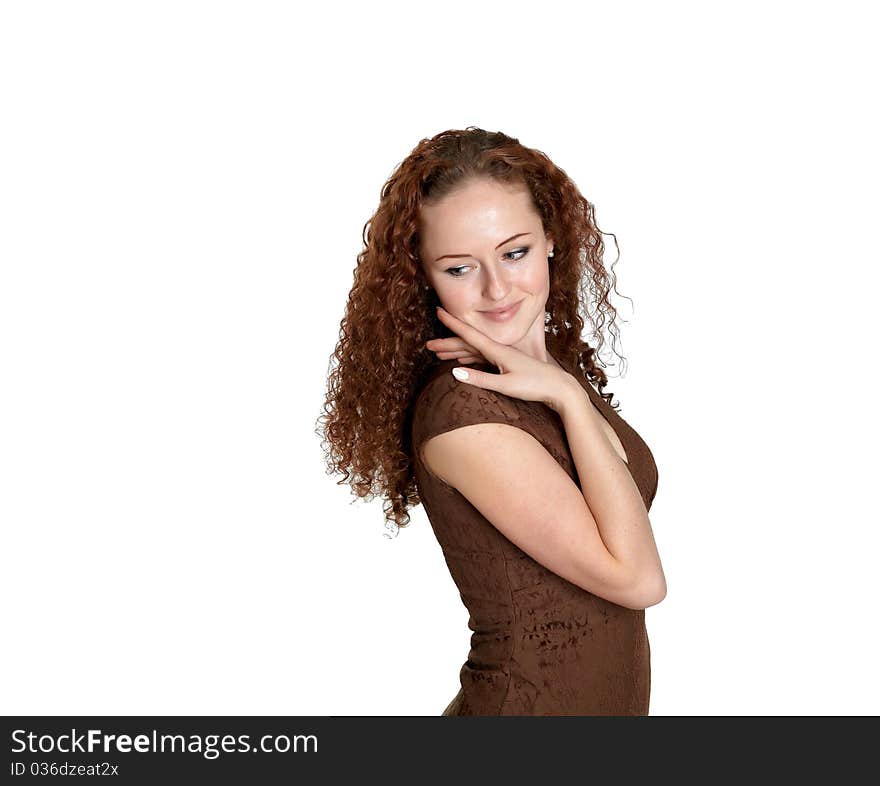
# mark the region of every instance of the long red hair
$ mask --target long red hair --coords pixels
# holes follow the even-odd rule
[[[607,298],[617,279],[603,265],[604,246],[591,203],[583,197],[571,179],[542,152],[526,147],[503,133],[469,127],[464,130],[448,130],[420,142],[383,185],[378,208],[363,229],[364,249],[358,254],[353,283],[340,329],[340,338],[331,359],[326,402],[318,420],[329,473],[342,473],[338,485],[349,483],[357,497],[370,500],[382,494],[386,525],[395,533],[410,523],[408,508],[420,502],[414,476],[409,430],[414,393],[437,359],[424,345],[428,339],[453,335],[436,316],[437,297],[424,275],[419,254],[418,214],[425,200],[439,201],[468,179],[483,177],[528,187],[545,229],[555,240],[545,321],[547,349],[567,367],[581,370],[610,404],[613,395],[602,391],[608,379],[597,361],[606,319],[614,336],[617,313]],[[599,342],[596,350],[580,338],[585,325],[580,312],[582,303]]]

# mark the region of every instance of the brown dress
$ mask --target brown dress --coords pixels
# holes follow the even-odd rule
[[[430,437],[465,425],[487,422],[507,423],[526,430],[544,446],[580,488],[578,476],[560,416],[544,404],[517,399],[456,380],[451,373],[455,360],[440,361],[428,372],[413,404],[411,430],[415,476],[422,503],[469,616],[470,652],[460,671],[461,688],[442,714],[450,716],[549,715],[648,715],[650,691],[650,648],[645,623],[645,611],[629,609],[588,592],[547,569],[506,538],[463,495],[428,471],[422,461],[421,447]],[[618,436],[627,455],[629,469],[649,511],[658,485],[658,471],[648,446],[578,371],[575,375]],[[477,369],[498,373],[492,364],[472,364]]]

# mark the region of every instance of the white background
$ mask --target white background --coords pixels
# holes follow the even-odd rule
[[[668,597],[646,612],[652,651],[651,714],[874,714],[880,708],[877,672],[877,392],[875,367],[878,180],[875,35],[863,3],[383,3],[8,2],[0,9],[0,463],[3,714],[129,714],[439,715],[455,693],[469,643],[467,616],[421,507],[396,539],[386,539],[380,498],[365,504],[325,473],[316,425],[364,225],[376,207],[382,183],[421,138],[468,125],[503,131],[552,157],[595,205],[600,228],[617,236],[623,366],[606,369],[621,412],[653,450],[661,477],[651,516],[668,583]]]

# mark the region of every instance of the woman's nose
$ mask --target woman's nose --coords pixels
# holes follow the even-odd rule
[[[496,300],[503,298],[510,289],[510,285],[505,279],[501,271],[484,268],[485,272],[485,277],[483,283],[483,292],[487,299]]]

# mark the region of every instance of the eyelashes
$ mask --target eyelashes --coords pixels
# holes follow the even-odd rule
[[[516,259],[512,259],[513,262],[517,262],[524,258],[526,254],[530,251],[530,247],[522,247],[506,253],[502,256],[507,257],[513,254],[521,254]],[[445,272],[454,277],[461,277],[465,274],[454,272],[466,269],[468,266],[458,266],[456,267],[448,268]]]

